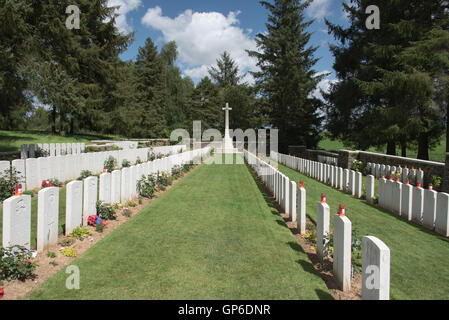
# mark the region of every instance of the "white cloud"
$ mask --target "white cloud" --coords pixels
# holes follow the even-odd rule
[[[208,75],[207,68],[216,64],[216,60],[225,50],[229,53],[231,57],[237,64],[242,73],[249,71],[255,71],[257,60],[248,56],[244,49],[257,50],[255,41],[251,38],[249,30],[245,31],[238,27],[239,21],[237,18],[240,12],[231,12],[226,16],[218,12],[194,12],[190,10],[185,11],[174,18],[163,16],[161,7],[149,8],[142,19],[142,23],[147,26],[155,29],[161,31],[166,42],[172,41],[176,41],[179,51],[179,59],[184,68],[185,75],[190,76],[195,82]]]
[[[127,21],[126,15],[130,12],[137,9],[141,5],[142,1],[140,0],[108,0],[108,7],[121,6],[115,11],[118,15],[116,18],[116,26],[121,33],[128,33],[132,31],[132,29],[129,25]]]
[[[317,86],[314,91],[310,93],[310,96],[317,98],[323,101],[324,101],[324,97],[322,96],[321,91],[322,90],[326,93],[328,93],[332,84],[336,83],[340,80],[335,79],[331,79],[328,77],[332,75],[330,73],[328,70],[324,70],[324,71],[316,73],[315,76],[316,77],[324,75],[326,75],[326,77],[321,80],[317,85]]]
[[[330,8],[331,0],[314,0],[306,10],[306,11],[309,16],[313,18],[320,19],[330,15]]]

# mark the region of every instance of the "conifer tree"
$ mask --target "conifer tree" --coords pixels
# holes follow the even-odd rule
[[[421,67],[417,63],[417,51],[411,52],[411,48],[430,36],[435,35],[431,31],[447,20],[447,2],[430,0],[421,1],[385,0],[370,1],[360,0],[352,0],[349,5],[343,4],[350,17],[350,26],[345,29],[327,21],[329,30],[340,43],[330,47],[335,57],[334,68],[340,81],[333,85],[327,97],[328,130],[334,138],[340,138],[348,144],[364,150],[372,146],[380,148],[387,144],[387,153],[396,155],[396,145],[401,145],[402,156],[406,156],[407,146],[413,143],[418,144],[418,158],[428,159],[428,148],[439,142],[443,129],[442,114],[434,103],[435,87],[434,79],[442,65]],[[380,29],[368,30],[365,23],[368,16],[365,11],[369,5],[377,5],[381,10],[381,22]],[[419,51],[422,56],[438,54],[438,50],[428,51]]]
[[[289,145],[305,145],[309,148],[316,147],[319,140],[319,128],[321,119],[318,112],[321,102],[317,99],[312,97],[311,94],[323,76],[317,76],[313,68],[317,60],[313,57],[317,48],[309,45],[311,35],[307,30],[314,20],[306,21],[303,11],[310,5],[311,1],[289,0],[276,0],[272,3],[265,1],[260,2],[269,12],[267,27],[267,32],[256,35],[257,51],[249,51],[250,56],[257,58],[260,72],[253,73],[257,81],[258,88],[270,107],[269,114],[269,119],[272,127],[279,129],[279,150],[286,153]]]
[[[241,78],[239,75],[239,69],[237,65],[233,59],[232,59],[227,51],[225,51],[216,62],[217,62],[217,67],[212,66],[208,71],[211,78],[215,83],[217,85],[222,88],[229,86],[234,86],[238,85]]]
[[[168,133],[165,116],[165,82],[163,70],[163,62],[158,53],[158,51],[151,38],[147,38],[144,46],[140,48],[136,62],[136,98],[136,112],[138,116],[135,129],[136,136],[146,138],[156,138],[167,137]]]

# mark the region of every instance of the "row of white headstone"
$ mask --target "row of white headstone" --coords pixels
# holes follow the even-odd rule
[[[401,172],[403,175],[396,176],[396,180],[383,178],[379,179],[379,188],[378,205],[383,209],[398,215],[409,221],[415,222],[446,237],[449,237],[449,194],[441,192],[437,192],[431,189],[426,190],[419,186],[414,187],[406,182],[410,177],[410,173],[407,168],[403,168]],[[308,176],[350,194],[357,198],[362,198],[363,175],[359,172],[321,163],[272,152],[272,159],[278,157],[279,162]],[[373,200],[376,196],[375,191],[375,176],[369,174],[366,178],[366,197],[367,201],[373,204]],[[419,169],[417,181],[421,183],[425,173]],[[398,168],[387,168],[393,170],[398,170]],[[401,179],[405,179],[405,183],[401,183]],[[376,169],[380,166],[375,165]]]
[[[362,300],[390,300],[390,250],[388,246],[378,238],[371,236],[364,236],[362,239]],[[333,272],[341,291],[347,291],[351,289],[352,273],[352,266],[351,262],[352,254],[352,223],[346,216],[344,211],[333,215]],[[317,213],[316,222],[317,238],[316,242],[317,246],[317,253],[321,260],[328,256],[329,252],[330,228],[330,208],[325,199],[317,203]]]
[[[370,175],[372,175],[376,178],[379,179],[383,177],[390,178],[390,175],[395,181],[397,177],[403,183],[409,182],[410,184],[414,183],[418,184],[422,186],[424,183],[424,171],[420,168],[417,170],[413,168],[409,169],[407,166],[403,168],[400,166],[393,166],[381,164],[372,163],[368,163],[367,166],[370,170]]]
[[[85,143],[48,143],[50,144],[44,143],[46,144],[37,144],[37,150],[39,150],[43,151],[50,156],[73,155],[80,154],[85,152],[86,147]]]
[[[136,149],[101,152],[86,153],[71,155],[34,158],[23,160],[14,160],[10,163],[9,161],[0,161],[0,175],[12,167],[19,173],[20,182],[25,190],[31,190],[39,188],[44,180],[57,179],[62,182],[68,181],[78,178],[83,170],[89,170],[94,175],[103,172],[104,167],[104,163],[110,156],[114,157],[117,161],[118,168],[121,168],[123,160],[125,159],[132,163],[136,163],[138,158],[143,162],[147,161],[149,153],[166,155],[181,152],[183,152],[188,148],[184,145]]]
[[[363,177],[362,173],[332,165],[305,159],[299,158],[293,156],[277,153],[272,151],[270,155],[271,159],[278,162],[303,174],[337,189],[348,193],[357,198],[361,198],[363,195]]]
[[[92,215],[96,215],[96,207],[97,199],[105,203],[114,204],[120,203],[124,204],[138,196],[136,186],[139,179],[144,176],[166,170],[170,172],[173,167],[186,164],[206,156],[210,153],[210,147],[204,148],[173,155],[166,158],[152,161],[108,173],[100,174],[99,189],[97,176],[88,177],[82,181],[73,181],[67,184],[66,196],[65,231],[66,235],[71,233],[74,228],[87,224],[87,218]],[[2,242],[2,247],[11,247],[17,245],[23,246],[30,249],[31,239],[31,196],[27,195],[14,196],[4,201],[3,211]],[[49,187],[39,191],[38,196],[37,225],[37,250],[40,252],[57,243],[59,223],[59,187]]]
[[[245,150],[245,158],[274,196],[275,200],[297,225],[298,232],[302,235],[306,233],[306,191],[302,182],[298,189],[295,182],[291,181],[274,166],[269,164],[255,155]],[[375,237],[365,236],[362,241],[362,300],[389,300],[390,296],[390,250],[382,241]],[[349,290],[351,286],[352,272],[351,268],[352,228],[351,222],[347,217],[336,214],[334,218],[334,241],[333,272],[341,290],[345,291]],[[325,201],[317,202],[317,254],[322,260],[327,254],[327,244],[330,232],[330,208]],[[298,157],[292,167],[298,168],[300,164]]]
[[[441,192],[435,192],[432,188],[424,189],[419,186],[415,187],[407,183],[403,183],[397,180],[381,178],[379,181],[379,201],[378,205],[382,208],[407,220],[423,226],[444,236],[449,238],[449,194]],[[366,180],[367,190],[367,200],[372,202],[374,195],[375,178],[371,174]]]

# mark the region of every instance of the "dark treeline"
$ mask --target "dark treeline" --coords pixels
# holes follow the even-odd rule
[[[336,59],[334,66],[339,82],[333,85],[327,99],[328,129],[333,138],[339,138],[351,146],[364,150],[370,147],[387,147],[387,154],[396,155],[396,148],[400,146],[402,156],[406,156],[407,147],[417,146],[418,158],[428,160],[428,150],[441,141],[441,137],[447,129],[448,113],[449,27],[449,2],[445,0],[353,0],[344,7],[350,18],[350,26],[346,29],[328,22],[329,31],[340,44],[330,47]],[[369,5],[376,5],[380,10],[380,29],[368,30],[365,23],[368,16],[365,11]],[[449,148],[449,133],[448,138],[447,148]]]
[[[139,49],[135,61],[122,61],[119,57],[133,41],[133,34],[120,34],[114,24],[114,8],[108,8],[106,0],[87,0],[75,1],[81,12],[80,30],[66,28],[66,9],[73,1],[40,0],[14,1],[0,0],[0,128],[9,130],[26,129],[41,129],[64,135],[70,135],[85,131],[126,136],[132,138],[168,138],[172,130],[182,128],[192,131],[192,120],[201,120],[204,128],[224,128],[222,107],[228,102],[233,106],[233,125],[243,128],[261,128],[262,116],[256,112],[257,108],[254,88],[240,81],[238,67],[226,51],[221,57],[217,57],[217,66],[210,70],[210,77],[205,77],[196,86],[191,79],[182,76],[181,72],[175,64],[178,54],[176,43],[171,41],[158,49],[149,37],[144,46]]]
[[[418,158],[427,159],[429,150],[441,140],[448,127],[449,67],[449,3],[444,0],[351,0],[345,8],[350,18],[350,25],[347,29],[327,21],[329,32],[338,42],[330,48],[336,59],[334,66],[338,80],[332,85],[329,93],[324,93],[325,103],[312,95],[323,76],[314,71],[316,47],[310,46],[312,20],[306,20],[304,11],[312,1],[298,0],[260,1],[268,12],[267,31],[256,36],[258,50],[247,52],[258,61],[259,71],[253,73],[255,85],[244,83],[237,64],[226,51],[218,57],[216,65],[209,69],[209,75],[195,85],[176,65],[178,50],[175,41],[158,48],[149,37],[134,61],[121,61],[120,56],[133,41],[134,34],[120,34],[115,26],[114,8],[107,8],[107,0],[32,0],[14,1],[0,0],[0,130],[41,129],[64,135],[86,132],[121,135],[132,138],[168,138],[171,131],[180,128],[192,131],[192,121],[201,119],[203,129],[216,128],[223,130],[224,125],[222,108],[227,101],[232,108],[230,128],[279,128],[279,150],[286,153],[289,145],[305,145],[309,148],[316,148],[323,131],[351,147],[362,149],[387,146],[388,154],[395,154],[398,147],[404,156],[408,147],[418,146]],[[66,7],[75,4],[81,9],[80,30],[66,28]],[[368,30],[365,23],[369,15],[365,11],[368,5],[377,5],[381,11],[380,29]]]

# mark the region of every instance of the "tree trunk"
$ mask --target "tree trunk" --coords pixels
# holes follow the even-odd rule
[[[52,133],[55,134],[56,134],[56,107],[53,107],[52,112]]]
[[[449,152],[449,103],[447,103],[446,114],[446,152]]]
[[[393,141],[389,141],[387,144],[387,154],[390,155],[396,156],[396,143]]]
[[[422,133],[419,135],[418,142],[418,159],[425,160],[429,160],[429,150],[428,137],[427,133]]]
[[[405,139],[401,142],[401,156],[403,157],[407,157],[407,143]]]
[[[70,119],[70,135],[74,135],[74,116],[72,115]]]

